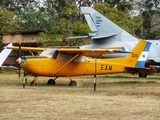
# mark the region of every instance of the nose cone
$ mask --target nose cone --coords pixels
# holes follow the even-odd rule
[[[34,75],[42,75],[42,70],[43,72],[44,65],[46,62],[46,58],[32,57],[34,56],[30,57],[26,57],[24,61],[22,60],[24,59],[21,59],[21,63],[20,66],[28,73]]]
[[[15,61],[19,64],[21,63],[21,58],[20,57]]]
[[[16,61],[18,64],[22,64],[26,62],[26,60],[22,58],[19,57]]]

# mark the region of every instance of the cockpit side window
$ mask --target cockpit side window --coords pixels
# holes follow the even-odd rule
[[[60,60],[69,61],[71,58],[72,60],[73,55],[61,53],[60,58]]]
[[[78,56],[78,57],[74,59],[74,62],[85,62],[85,60],[82,56]]]

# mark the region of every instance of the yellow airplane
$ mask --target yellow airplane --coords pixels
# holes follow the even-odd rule
[[[108,54],[112,54],[116,52],[125,53],[127,52],[125,51],[120,50],[102,49],[80,49],[76,48],[72,49],[67,48],[51,49],[46,49],[38,56],[20,56],[18,60],[17,61],[23,69],[27,74],[31,74],[35,77],[33,81],[32,80],[31,85],[36,85],[36,81],[38,76],[56,77],[54,78],[56,79],[50,79],[47,84],[51,84],[51,83],[55,84],[55,80],[59,77],[68,77],[70,81],[69,85],[74,86],[76,85],[76,82],[71,79],[71,76],[93,75],[98,75],[116,73],[121,73],[125,72],[129,73],[133,73],[133,74],[138,72],[144,74],[154,73],[158,71],[152,66],[149,66],[147,69],[145,66],[145,62],[147,58],[151,43],[143,40],[141,40],[125,58],[112,58],[108,59],[106,58],[102,59],[97,57],[102,56]],[[25,88],[25,75],[24,73],[23,85]],[[96,84],[95,81],[97,80],[94,80],[94,84]],[[93,57],[95,58],[90,58]]]

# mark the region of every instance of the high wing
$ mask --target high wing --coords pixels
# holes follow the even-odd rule
[[[21,50],[24,51],[43,51],[48,48],[33,47],[21,47]],[[104,48],[102,49],[107,49],[112,50],[110,49],[117,50],[124,50],[124,48],[122,47],[112,47],[108,48]],[[14,46],[10,45],[11,46],[6,46],[7,49],[18,50],[19,50],[19,47],[18,46]],[[68,48],[64,48],[66,49],[69,48],[67,49],[72,49],[70,47],[66,47]]]
[[[123,47],[115,47],[95,49],[91,49],[77,48],[71,48],[67,47],[69,48],[57,48],[57,51],[62,53],[71,54],[76,54],[80,53],[80,55],[88,56],[92,57],[99,56],[105,56],[103,55],[108,54],[123,53],[131,53],[127,51],[125,51]],[[30,47],[21,47],[21,50],[24,51],[44,51],[48,49],[50,49],[50,50],[54,48],[46,48]],[[19,47],[17,46],[8,46],[5,48],[15,50],[19,50]]]
[[[24,51],[42,51],[46,49],[46,48],[32,47],[21,47],[21,50]],[[15,50],[19,50],[19,47],[17,46],[8,46],[5,48]]]
[[[75,49],[77,48],[72,49],[74,48],[71,49],[67,48],[69,49],[64,48],[66,49],[57,49],[58,52],[69,54],[80,54],[80,55],[93,57],[98,56],[105,56],[103,55],[108,54],[123,53],[130,53],[130,52],[122,50],[114,49],[77,49],[79,48]]]

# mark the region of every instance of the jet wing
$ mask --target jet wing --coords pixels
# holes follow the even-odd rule
[[[43,48],[33,47],[21,47],[21,50],[24,51],[42,51],[46,49],[47,48]],[[19,47],[17,46],[10,46],[5,48],[8,48],[6,49],[19,50]]]
[[[1,69],[11,69],[18,70],[18,68],[14,66],[0,66]]]
[[[69,54],[78,54],[79,52],[80,55],[87,56],[95,57],[96,56],[105,56],[103,55],[108,54],[123,53],[130,53],[130,52],[122,50],[117,50],[119,49],[115,50],[117,49],[77,49],[79,48],[75,49],[77,48],[72,49],[74,48],[70,49],[69,48],[67,49],[57,49],[58,52]]]
[[[2,66],[2,65],[11,52],[13,50],[9,49],[11,50],[7,49],[3,49],[3,50],[0,54],[0,66]],[[11,43],[6,46],[8,47],[12,46],[12,43]]]
[[[147,59],[158,63],[160,62],[160,58],[159,57],[157,58],[149,58]]]

